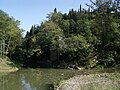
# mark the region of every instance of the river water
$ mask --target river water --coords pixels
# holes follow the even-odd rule
[[[56,69],[22,69],[16,72],[12,73],[11,73],[7,75],[4,75],[0,77],[0,90],[53,90],[53,85],[57,85],[58,83],[59,82],[63,80],[63,79],[67,79],[75,75],[82,74],[98,73],[100,71],[94,70],[84,70],[80,71],[76,70],[72,70]],[[112,70],[108,70],[106,71],[101,71],[104,72],[115,72]]]

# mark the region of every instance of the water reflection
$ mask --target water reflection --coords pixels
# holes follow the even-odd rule
[[[0,78],[0,90],[53,90],[54,86],[53,85],[57,83],[62,79],[64,78],[64,79],[69,76],[69,77],[74,75],[72,74],[76,72],[74,71],[65,70],[53,69],[26,69],[26,70],[24,69],[22,70],[21,70],[17,72],[8,74],[9,75],[4,75],[1,77]],[[62,76],[61,73],[64,73],[65,75],[66,76]]]
[[[26,70],[24,69],[17,72],[13,73],[11,73],[8,75],[6,75],[0,76],[0,90],[55,90],[53,89],[54,87],[53,85],[57,83],[61,80],[63,79],[67,79],[75,75],[82,74],[86,74],[86,73],[90,74],[91,73],[96,73],[100,71],[91,70],[83,71],[85,70],[81,71],[68,70],[52,69],[26,69]],[[101,71],[104,72],[109,72],[107,71]],[[113,73],[113,70],[112,71]],[[63,74],[65,75],[62,75]]]
[[[32,88],[29,81],[26,79],[24,75],[22,75],[21,80],[22,90],[36,90],[36,88],[32,89]]]

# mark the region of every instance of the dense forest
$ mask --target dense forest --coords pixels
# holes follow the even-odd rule
[[[77,10],[71,9],[68,13],[64,13],[58,12],[56,8],[55,8],[53,12],[49,14],[46,21],[44,21],[39,25],[33,25],[30,30],[31,31],[27,32],[25,37],[23,38],[21,32],[22,34],[22,30],[18,28],[19,22],[14,20],[14,18],[10,18],[6,13],[1,10],[0,13],[0,33],[1,57],[8,56],[12,60],[17,63],[21,63],[19,64],[26,67],[41,67],[62,68],[66,68],[71,65],[88,68],[107,68],[116,67],[116,68],[120,67],[120,1],[118,0],[96,0],[96,3],[91,0],[91,4],[85,4],[88,9],[84,9],[80,4],[80,8]]]

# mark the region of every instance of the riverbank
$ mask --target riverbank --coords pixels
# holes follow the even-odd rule
[[[58,90],[120,90],[120,72],[117,72],[113,73],[106,73],[96,74],[82,75],[78,75],[71,78],[67,80],[63,80],[57,89]]]
[[[0,73],[5,73],[14,72],[18,70],[18,69],[14,64],[14,63],[9,60],[5,59],[1,59],[0,57]]]

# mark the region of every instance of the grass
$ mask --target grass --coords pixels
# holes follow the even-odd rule
[[[4,59],[0,58],[0,71],[1,73],[12,72],[17,71],[19,69],[16,67],[15,66],[9,59],[5,58],[7,59]]]

